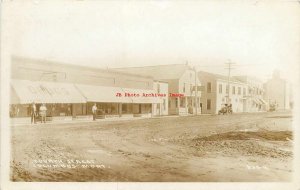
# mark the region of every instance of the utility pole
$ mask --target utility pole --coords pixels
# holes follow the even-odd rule
[[[194,67],[195,75],[195,107],[196,117],[198,114],[198,107],[197,109],[198,105],[198,100],[197,93],[198,89],[197,82],[197,73],[196,66]]]
[[[231,69],[233,69],[232,66],[234,64],[236,63],[234,63],[229,60],[227,63],[224,63],[228,66],[224,69],[228,69],[228,74],[227,85],[228,89],[227,94],[227,99],[226,103],[227,101],[227,106],[229,106],[230,94],[230,79]]]
[[[195,114],[197,117],[198,113],[198,109],[197,107],[198,105],[198,98],[197,93],[198,89],[197,84],[197,73],[196,66],[194,66],[193,69],[195,73],[195,92],[194,96],[195,100],[194,99],[195,107]],[[193,90],[191,88],[190,92],[191,90],[191,97],[192,95]],[[186,65],[188,65],[188,61],[186,61]],[[193,108],[193,105],[192,106]]]

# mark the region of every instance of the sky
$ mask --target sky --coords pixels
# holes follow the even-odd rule
[[[296,1],[229,1],[140,1],[82,1],[34,1],[6,3],[4,15],[10,22],[11,54],[26,57],[56,61],[70,64],[74,64],[105,68],[144,66],[151,65],[179,64],[188,62],[192,66],[196,66],[197,70],[202,70],[222,74],[228,74],[224,64],[229,61],[235,63],[232,75],[251,75],[265,80],[271,76],[274,69],[279,69],[283,77],[293,82],[299,74],[300,50],[300,3]]]

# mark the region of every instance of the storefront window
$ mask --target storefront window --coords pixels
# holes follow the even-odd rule
[[[18,105],[14,104],[16,105],[10,105],[10,117],[29,117],[30,115],[30,108],[29,104]]]
[[[86,110],[87,112],[86,108],[86,104],[82,104],[79,103],[71,105],[75,108],[71,109],[74,110],[75,114],[74,112],[74,115],[86,115]]]
[[[118,114],[118,104],[116,103],[112,103],[111,110],[111,114]]]
[[[151,104],[143,104],[144,106],[143,105],[144,108],[142,113],[151,113],[152,112],[152,108]]]
[[[71,116],[72,114],[72,104],[46,104],[47,111],[47,115],[50,116]],[[40,106],[39,104],[38,109]]]
[[[132,114],[133,112],[132,108],[132,104],[124,104],[126,103],[122,104],[122,113],[125,114]]]

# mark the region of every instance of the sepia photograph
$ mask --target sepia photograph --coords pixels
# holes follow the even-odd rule
[[[287,189],[299,190],[297,163],[299,112],[300,6],[299,1],[191,1],[146,0],[142,1],[28,1],[1,1],[1,189],[31,189],[26,185],[45,184],[45,188],[53,188],[61,182],[98,182],[89,187],[101,187],[106,184],[112,189],[132,189],[122,182],[129,182],[134,185],[143,182],[140,189],[155,182],[156,187],[170,188],[178,183],[183,188],[199,189],[209,182],[216,184],[224,182],[248,182],[235,189],[247,189],[247,184],[276,182],[266,189],[279,189],[281,183],[285,183]],[[89,188],[87,183],[80,189]]]

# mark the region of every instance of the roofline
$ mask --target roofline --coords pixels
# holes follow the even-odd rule
[[[118,74],[123,74],[127,75],[136,76],[140,77],[153,79],[153,77],[147,75],[143,75],[128,73],[120,71],[117,71],[112,68],[106,69],[98,67],[85,66],[81,65],[74,64],[70,64],[63,62],[54,61],[50,60],[47,60],[35,58],[20,56],[12,55],[11,58],[14,59],[22,59],[28,61],[38,62],[38,64],[44,64],[42,65],[50,64],[58,66],[62,66],[72,67],[76,67],[84,69],[95,70],[113,73]]]
[[[230,80],[230,83],[235,83],[245,85],[249,85],[247,83],[240,81],[236,81]],[[229,82],[225,79],[222,79],[218,78],[215,80],[219,81],[217,80],[223,80],[221,81]]]
[[[114,70],[118,70],[118,71],[120,70],[124,72],[126,72],[127,69],[140,69],[147,68],[145,69],[149,68],[153,68],[163,66],[169,66],[180,65],[187,66],[189,70],[193,70],[191,66],[190,65],[181,63],[182,64],[173,64],[157,65],[146,66],[132,67],[127,67],[115,68],[111,68]],[[185,71],[184,70],[178,79],[182,77]],[[163,79],[157,79],[160,80],[165,80]],[[154,76],[153,79],[155,78]],[[168,80],[167,78],[166,80]],[[125,70],[122,70],[123,69]]]
[[[129,68],[127,69],[136,68],[153,67],[165,66],[180,65],[185,65],[191,68],[192,69],[190,65],[182,63],[178,64],[164,64],[156,65],[142,66],[129,67],[125,67],[111,68],[114,69],[126,69]]]
[[[168,84],[169,83],[164,81],[158,80],[152,80],[155,82],[164,83]]]
[[[198,71],[197,74],[199,74],[204,73],[215,77],[215,80],[219,80],[228,81],[228,79],[224,79],[219,77],[219,76],[226,77],[228,77],[220,74],[217,74],[204,71]],[[231,82],[242,84],[248,84],[244,82],[237,79],[232,80],[232,77],[234,77],[233,75],[231,78],[230,82],[233,83]]]
[[[246,77],[246,80],[250,79],[251,80],[256,80],[258,82],[262,82],[262,80],[257,77],[253,76],[245,75],[236,75],[231,77]]]

